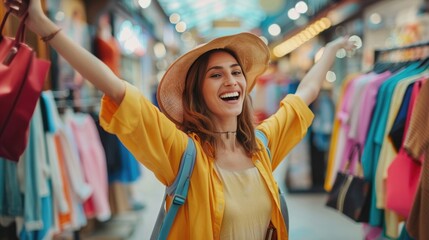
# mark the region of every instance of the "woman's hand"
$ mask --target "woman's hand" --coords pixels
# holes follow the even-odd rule
[[[28,12],[28,16],[26,21],[26,25],[30,30],[34,32],[40,36],[44,36],[43,28],[47,22],[51,22],[45,14],[42,7],[41,0],[3,0],[6,9],[10,10],[15,15],[21,18]]]
[[[340,37],[332,41],[327,44],[326,45],[327,48],[333,48],[333,50],[345,49],[347,51],[351,51],[357,48],[354,41],[350,40],[349,36],[342,36],[344,37]]]
[[[350,40],[348,36],[344,36],[336,39],[326,44],[325,49],[321,58],[317,62],[304,77],[298,87],[296,94],[300,96],[307,105],[311,104],[317,97],[319,93],[321,88],[327,72],[332,66],[335,60],[336,52],[341,49],[345,49],[346,51],[350,51],[356,48],[354,41]]]
[[[25,9],[27,5],[22,1],[29,1],[28,8],[28,17],[26,21],[26,26],[35,33],[42,37],[42,39],[46,39],[46,37],[51,37],[46,41],[86,79],[90,81],[94,86],[103,92],[112,99],[119,105],[121,102],[125,94],[125,83],[117,77],[106,65],[84,48],[71,39],[65,34],[59,31],[59,27],[46,16],[41,5],[41,0],[4,0],[4,3],[7,8],[12,10],[13,13],[21,17],[25,14]]]
[[[29,0],[3,0],[5,7],[9,10],[14,14],[20,17],[21,17],[24,15],[28,8],[29,2]]]

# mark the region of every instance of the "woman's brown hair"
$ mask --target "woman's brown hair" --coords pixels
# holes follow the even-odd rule
[[[216,49],[207,52],[200,56],[192,65],[188,71],[186,78],[185,86],[183,94],[184,114],[181,128],[186,132],[194,132],[200,137],[205,153],[212,157],[215,157],[215,152],[210,146],[216,149],[216,140],[219,136],[215,131],[214,124],[209,117],[211,113],[204,100],[202,93],[203,80],[205,76],[210,56],[215,52],[223,51],[233,56],[241,66],[241,64],[235,53],[228,49]],[[236,136],[238,140],[243,146],[249,156],[259,150],[256,144],[254,129],[254,115],[252,109],[250,97],[247,92],[244,99],[243,108],[241,113],[238,117],[238,123]]]

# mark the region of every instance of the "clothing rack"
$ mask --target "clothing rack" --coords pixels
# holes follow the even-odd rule
[[[390,48],[380,49],[376,49],[374,53],[374,63],[380,62],[399,62],[412,61],[422,59],[429,57],[429,40],[424,42],[419,42],[412,44],[404,46]]]
[[[64,90],[51,90],[55,100],[55,102],[61,113],[63,109],[69,108],[73,108],[75,112],[91,112],[98,111],[100,107],[100,97],[90,97],[80,98],[74,99],[74,90],[72,89],[68,89]]]
[[[56,99],[55,101],[57,105],[57,107],[96,107],[100,106],[100,99],[98,98],[92,97],[94,98],[86,98],[73,100],[65,99]]]
[[[50,90],[52,93],[54,97],[54,98],[59,99],[66,98],[70,96],[71,95],[71,91],[68,89],[64,90]]]

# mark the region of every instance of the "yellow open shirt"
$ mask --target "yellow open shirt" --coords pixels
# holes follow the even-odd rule
[[[180,130],[133,86],[127,83],[125,96],[121,104],[117,105],[107,97],[103,97],[100,115],[101,126],[107,131],[117,135],[124,145],[128,148],[135,158],[155,174],[159,181],[168,186],[173,182],[178,171],[182,155],[186,148],[188,136]],[[189,239],[202,240],[219,239],[221,224],[225,205],[221,180],[215,170],[214,161],[203,152],[200,140],[196,134],[189,134],[195,141],[197,151],[196,162],[190,182],[190,186],[186,203],[180,208],[172,227],[168,239]],[[314,117],[308,107],[298,96],[289,94],[281,102],[279,111],[257,127],[264,132],[269,140],[269,147],[271,152],[272,162],[265,151],[258,152],[251,158],[260,173],[269,190],[274,208],[270,219],[277,229],[279,239],[287,239],[288,234],[281,214],[277,186],[272,171],[276,168],[293,146],[297,144],[305,135]],[[263,143],[258,142],[259,148],[264,149]],[[171,204],[171,199],[168,199],[167,204]]]

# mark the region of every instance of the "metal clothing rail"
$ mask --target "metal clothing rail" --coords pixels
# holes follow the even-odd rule
[[[379,49],[375,50],[381,52],[385,52],[399,50],[414,48],[418,47],[429,46],[429,41],[425,41],[427,42],[416,42],[416,43],[404,46],[395,47],[391,48]]]
[[[395,47],[391,48],[377,49],[374,52],[374,63],[380,62],[379,61],[381,57],[382,59],[382,55],[387,54],[395,53],[395,52],[400,55],[402,54],[405,58],[409,58],[412,57],[413,53],[412,51],[423,47],[429,47],[429,41],[424,41],[426,42],[416,42],[416,43],[404,46]],[[429,56],[429,49],[428,49],[426,54],[424,54],[420,53],[420,59],[425,58]],[[409,59],[404,59],[407,60],[411,60]]]

